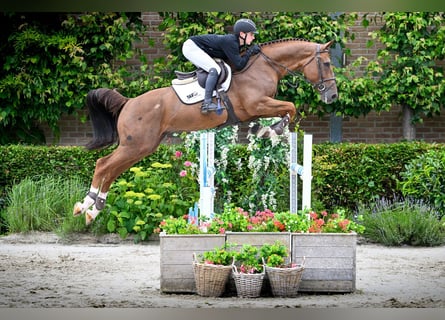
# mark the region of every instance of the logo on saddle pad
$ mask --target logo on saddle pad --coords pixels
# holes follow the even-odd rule
[[[183,72],[175,71],[177,78],[172,80],[172,87],[181,101],[185,104],[194,104],[204,100],[205,91],[204,86],[208,73],[202,69],[198,69],[191,72]],[[225,92],[229,89],[231,81],[231,68],[223,60],[215,59],[221,68],[222,71],[218,79],[217,86],[216,84],[217,90],[214,89],[213,96],[217,96],[217,91],[223,91]]]

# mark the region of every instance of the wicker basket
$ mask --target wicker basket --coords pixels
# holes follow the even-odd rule
[[[260,296],[265,274],[264,267],[262,273],[256,273],[252,274],[242,273],[238,272],[237,268],[233,263],[232,268],[232,275],[235,281],[236,290],[237,292],[237,296],[243,298],[255,298]]]
[[[304,269],[304,264],[305,260],[303,257],[303,261],[301,264],[294,267],[282,268],[276,267],[272,267],[265,265],[266,273],[270,283],[271,289],[273,296],[280,297],[293,297],[297,296],[300,283],[301,279]]]
[[[199,263],[196,258],[196,254],[193,254],[193,266],[196,289],[196,293],[201,296],[215,297],[219,297],[224,293],[225,287],[230,275],[232,268],[231,266],[218,265]]]

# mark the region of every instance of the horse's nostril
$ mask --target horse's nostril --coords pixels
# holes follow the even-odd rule
[[[333,94],[331,98],[333,99],[331,100],[335,100],[339,97],[338,96],[337,94]]]

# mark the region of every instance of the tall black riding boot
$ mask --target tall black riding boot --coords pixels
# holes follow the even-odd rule
[[[214,67],[209,70],[208,78],[207,76],[205,87],[205,96],[204,101],[201,108],[201,113],[205,114],[209,112],[210,111],[216,111],[218,107],[215,103],[212,102],[212,99],[213,91],[216,85],[219,76],[217,71]]]

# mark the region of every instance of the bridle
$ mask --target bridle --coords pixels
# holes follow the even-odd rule
[[[302,78],[309,83],[321,93],[323,93],[328,90],[333,86],[326,87],[325,82],[331,81],[335,81],[336,77],[326,78],[323,77],[320,54],[328,52],[328,49],[320,50],[320,44],[317,44],[315,55],[312,56],[301,68],[303,75],[300,74],[291,70],[286,66],[273,60],[261,51],[259,52],[263,57],[272,67],[275,71],[279,72],[276,67],[280,67],[284,69],[290,75]],[[304,75],[304,68],[308,66],[313,60],[316,60],[318,70],[319,80],[315,83],[310,82]],[[289,82],[287,83],[294,88],[298,87],[298,82],[294,85]]]

